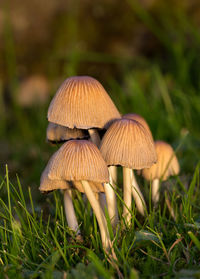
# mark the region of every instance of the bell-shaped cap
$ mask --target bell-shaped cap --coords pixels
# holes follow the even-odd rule
[[[150,135],[153,141],[153,137],[149,126],[145,119],[140,115],[135,113],[129,113],[124,115],[123,114],[122,118],[129,119],[137,121],[147,130]]]
[[[155,141],[155,146],[157,154],[157,159],[158,157],[157,163],[151,167],[147,169],[143,169],[142,172],[143,177],[148,180],[159,179],[165,180],[171,175],[176,175],[179,173],[180,169],[178,161],[172,147],[167,143],[163,141]]]
[[[46,138],[49,142],[53,143],[57,142],[58,143],[69,140],[74,139],[84,139],[89,138],[89,134],[88,136],[87,131],[75,128],[73,129],[66,127],[53,123],[50,122],[48,125],[46,133]]]
[[[74,127],[82,129],[99,128],[106,128],[113,119],[120,118],[120,114],[109,96],[101,84],[95,79],[91,77],[87,76],[75,76],[69,78],[65,80],[58,90],[51,102],[48,111],[48,121],[62,125],[73,129]]]
[[[50,179],[61,179],[69,181],[76,181],[85,180],[102,183],[109,181],[109,175],[107,165],[103,159],[101,154],[96,145],[91,142],[84,140],[72,140],[63,144],[60,148],[56,153],[56,154],[53,158],[50,163],[49,170],[49,175],[48,173]]]
[[[60,179],[53,180],[48,177],[50,161],[49,161],[42,174],[40,180],[40,185],[39,190],[42,192],[48,192],[59,189],[67,189],[71,188],[69,183],[67,181]],[[52,156],[51,160],[52,159],[55,157],[56,153]]]
[[[100,150],[104,159],[108,165],[121,165],[121,166],[133,169],[140,169],[144,168],[149,167],[156,162],[157,158],[155,149],[154,144],[151,137],[144,127],[138,122],[134,120],[126,119],[119,119],[112,124],[107,131],[103,137],[101,145]]]

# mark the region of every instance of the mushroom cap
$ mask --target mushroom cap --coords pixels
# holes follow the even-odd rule
[[[176,175],[179,173],[180,169],[178,161],[172,147],[167,143],[163,141],[155,141],[155,146],[157,154],[158,159],[156,164],[147,169],[143,169],[142,172],[143,177],[148,180],[159,179],[165,180],[171,175]]]
[[[48,177],[49,170],[49,166],[56,155],[56,152],[51,158],[48,163],[43,172],[41,176],[39,190],[44,193],[46,192],[46,193],[59,189],[65,190],[68,189],[76,188],[78,191],[83,192],[84,192],[84,190],[81,182],[79,181],[69,181],[71,182],[61,179],[53,179],[53,180]],[[94,192],[104,192],[104,188],[102,183],[90,182],[90,184]]]
[[[108,165],[121,165],[121,166],[133,169],[140,169],[144,168],[149,167],[156,162],[157,158],[154,143],[148,132],[146,130],[140,123],[134,120],[126,119],[119,119],[114,122],[109,128],[103,137],[101,145],[100,150],[104,159]]]
[[[84,180],[102,183],[109,181],[109,175],[107,165],[103,159],[101,154],[96,145],[91,142],[84,140],[72,140],[63,144],[52,159],[49,167],[49,171],[48,175],[50,179],[63,179],[69,181],[77,181]]]
[[[72,129],[50,122],[48,125],[46,132],[46,137],[47,141],[54,143],[55,142],[61,142],[66,141],[72,139],[79,139],[88,138],[89,136],[86,132],[85,130],[78,129],[76,128]]]
[[[73,129],[74,128],[86,129],[95,128],[105,128],[113,119],[120,118],[120,114],[109,96],[101,84],[95,79],[91,77],[87,76],[75,76],[66,79],[62,84],[55,95],[50,104],[48,111],[48,121],[62,125]]]
[[[129,113],[124,115],[123,114],[122,118],[134,120],[139,122],[149,133],[152,138],[153,141],[153,137],[149,126],[144,118],[138,114],[134,113]]]
[[[40,185],[39,190],[42,192],[48,192],[59,189],[69,189],[71,188],[69,183],[67,181],[60,179],[55,179],[53,180],[48,177],[50,162],[51,161],[49,161],[44,170],[41,176],[40,181]],[[51,160],[55,157],[56,153],[51,157]]]

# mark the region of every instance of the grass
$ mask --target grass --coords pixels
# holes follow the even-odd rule
[[[46,114],[48,104],[43,107],[34,107],[27,109],[2,103],[7,114],[2,115],[1,129],[2,155],[8,164],[6,169],[2,165],[0,188],[1,197],[0,202],[0,278],[68,278],[105,278],[118,277],[121,273],[124,278],[173,278],[195,278],[199,276],[198,269],[198,263],[200,255],[199,246],[199,231],[200,227],[199,210],[199,167],[198,163],[200,154],[199,143],[200,96],[197,88],[189,82],[187,87],[175,78],[171,72],[164,73],[158,64],[150,65],[147,62],[146,66],[134,68],[124,74],[123,80],[119,82],[110,78],[106,85],[114,101],[122,113],[135,112],[140,114],[146,118],[156,139],[166,140],[175,148],[181,167],[181,172],[180,176],[165,183],[165,189],[169,191],[168,197],[176,216],[176,221],[170,216],[167,206],[164,202],[164,193],[158,210],[153,209],[149,197],[149,184],[138,177],[139,184],[144,185],[143,190],[146,200],[149,205],[148,216],[144,219],[139,216],[133,207],[133,217],[131,229],[119,230],[114,241],[114,247],[117,258],[115,269],[111,264],[110,260],[103,251],[97,226],[96,219],[90,213],[90,205],[85,206],[79,193],[75,202],[75,207],[84,241],[79,243],[67,227],[63,211],[62,197],[59,191],[43,197],[38,191],[40,175],[51,154],[57,150],[57,146],[49,146],[45,140],[45,130],[47,125]],[[118,206],[120,214],[122,210],[122,201],[118,197]],[[120,177],[119,186],[123,184]]]
[[[169,278],[184,278],[184,269],[193,274],[198,273],[198,262],[200,255],[200,249],[199,234],[200,226],[198,198],[200,194],[199,173],[199,164],[187,190],[179,178],[171,181],[174,188],[169,193],[171,205],[176,215],[176,222],[170,215],[164,200],[157,210],[149,208],[148,215],[144,219],[137,215],[134,208],[131,228],[119,229],[113,241],[113,245],[117,257],[114,268],[110,256],[105,254],[102,247],[96,220],[91,213],[90,204],[85,205],[78,192],[75,206],[83,237],[83,241],[78,241],[75,236],[67,227],[63,209],[61,193],[57,191],[46,197],[45,206],[50,209],[48,213],[34,204],[30,188],[26,190],[30,199],[26,201],[20,181],[14,186],[9,179],[8,170],[6,166],[6,173],[0,184],[1,190],[8,198],[0,200],[0,236],[1,240],[0,247],[0,270],[1,278],[47,278],[78,278],[111,278],[122,274],[124,278],[156,278],[160,277]],[[122,212],[122,202],[118,199],[119,212]]]
[[[136,1],[126,1],[133,13],[152,33],[158,40],[162,50],[155,59],[125,57],[92,51],[81,52],[73,49],[67,56],[57,50],[55,41],[55,48],[51,54],[53,58],[49,63],[49,77],[53,80],[58,78],[64,80],[68,74],[91,74],[90,70],[96,63],[103,74],[106,64],[113,68],[113,76],[104,77],[103,83],[120,111],[124,113],[133,112],[141,114],[149,124],[155,140],[164,140],[170,143],[176,151],[181,167],[180,176],[169,180],[163,184],[160,206],[155,210],[151,205],[149,184],[139,177],[137,177],[149,205],[148,214],[144,219],[138,215],[134,207],[131,229],[119,229],[113,243],[117,258],[114,268],[110,259],[102,249],[97,223],[89,205],[85,205],[80,194],[76,193],[75,207],[84,241],[78,241],[66,225],[61,192],[56,192],[43,196],[38,191],[40,175],[50,156],[57,150],[57,146],[49,146],[45,140],[45,132],[47,125],[46,114],[48,105],[21,109],[15,102],[17,83],[17,62],[11,28],[8,16],[4,32],[6,46],[5,73],[9,80],[10,98],[4,98],[2,82],[0,78],[0,157],[1,163],[0,176],[0,278],[113,278],[121,275],[125,278],[199,278],[200,240],[200,207],[199,200],[200,190],[199,185],[200,131],[199,127],[200,115],[200,86],[199,31],[180,9],[171,13],[171,6],[162,8],[166,13],[159,12],[156,18]],[[74,42],[76,43],[78,24],[72,14],[67,25]],[[169,198],[170,206],[175,211],[176,221],[170,214],[164,197]],[[118,206],[120,215],[122,210],[121,192],[119,189]],[[61,60],[64,65],[61,74],[59,70]],[[82,73],[83,65],[90,65]],[[119,187],[123,184],[120,175]]]

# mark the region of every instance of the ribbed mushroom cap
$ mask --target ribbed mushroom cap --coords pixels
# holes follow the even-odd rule
[[[122,118],[129,119],[137,121],[142,125],[144,126],[144,127],[149,133],[153,140],[153,137],[150,129],[149,126],[146,121],[143,117],[137,114],[133,113],[129,113],[124,115],[123,114]]]
[[[102,157],[100,152],[96,146],[96,145],[91,142],[84,140],[72,140],[63,144],[51,161],[49,168],[49,175],[48,173],[50,179],[63,179],[69,181],[76,181],[85,180],[102,183],[109,181],[108,169],[106,164]]]
[[[76,128],[72,129],[53,123],[50,122],[48,125],[46,133],[46,137],[49,142],[61,142],[66,141],[72,139],[79,139],[88,138],[89,136],[86,132],[85,130],[78,129]]]
[[[56,153],[51,157],[51,159],[48,163],[43,172],[41,176],[40,183],[39,191],[40,190],[42,192],[48,192],[59,189],[68,189],[70,188],[70,184],[68,182],[61,179],[59,179],[53,180],[48,177],[49,170],[49,166],[51,162],[51,160],[55,157]]]
[[[178,161],[176,156],[171,146],[167,143],[163,141],[155,141],[155,146],[157,154],[158,159],[156,164],[151,167],[147,169],[143,169],[142,172],[143,177],[148,180],[159,179],[165,180],[171,175],[176,175],[178,174],[180,169]]]
[[[135,169],[140,169],[144,168],[149,167],[156,162],[157,158],[154,143],[148,132],[146,130],[140,123],[134,120],[125,119],[121,119],[114,122],[109,128],[103,137],[101,145],[100,150],[104,159],[108,165],[119,165],[130,168]]]
[[[82,129],[99,128],[105,128],[113,119],[120,118],[120,114],[109,96],[106,92],[102,85],[95,79],[91,77],[85,76],[75,76],[69,78],[65,80],[58,90],[51,102],[48,111],[48,121],[62,125],[70,128],[74,128],[74,127]]]

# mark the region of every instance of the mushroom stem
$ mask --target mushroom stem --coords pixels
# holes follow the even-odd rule
[[[132,194],[131,196],[132,188],[131,170],[132,171],[130,168],[123,167],[123,191],[124,203],[125,203],[123,207],[123,215],[125,220],[128,226],[129,224],[130,226],[131,218],[131,212],[130,212],[132,205]]]
[[[112,182],[110,181],[113,185],[114,187],[117,183],[117,167],[115,166],[109,166],[108,169],[109,169],[110,179],[112,179]]]
[[[77,228],[79,227],[78,224],[74,208],[71,196],[71,190],[65,190],[64,193],[64,205],[66,217],[69,228],[70,228],[77,233],[75,234],[80,234],[80,230]]]
[[[105,216],[101,208],[99,203],[95,197],[95,195],[91,188],[89,183],[85,180],[80,181],[82,182],[83,188],[88,199],[93,209],[97,219],[99,225],[101,236],[103,246],[105,250],[109,250],[111,247],[111,242],[107,226],[107,224]]]
[[[103,211],[104,212],[105,212],[105,208],[107,208],[107,203],[105,193],[99,193],[99,199],[100,205]]]
[[[158,180],[157,178],[153,180],[152,183],[152,200],[155,207],[156,205],[159,200],[159,195],[160,197],[159,192],[159,178]]]
[[[118,216],[117,203],[115,191],[116,189],[116,184],[117,174],[116,169],[118,169],[114,166],[111,166],[107,169],[109,169],[109,178],[110,182],[108,183],[104,183],[104,187],[105,191],[106,199],[108,207],[108,212],[111,222],[112,227],[114,231],[115,231],[117,224],[119,220]]]
[[[88,129],[88,132],[90,136],[91,140],[94,144],[96,144],[97,147],[99,147],[101,141],[100,138],[99,134],[97,130],[98,129],[93,129],[95,128],[91,129]]]
[[[135,201],[136,206],[140,214],[144,216],[145,212],[146,204],[142,193],[136,180],[133,169],[131,173],[132,177],[132,194]]]

